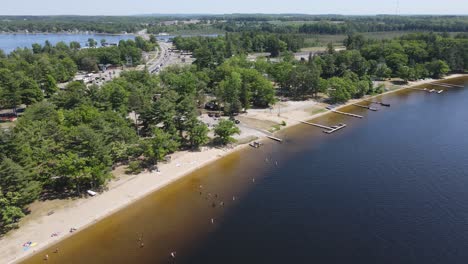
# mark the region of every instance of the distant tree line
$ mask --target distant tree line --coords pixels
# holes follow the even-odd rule
[[[245,14],[233,14],[231,15],[191,15],[169,16],[38,16],[0,16],[0,31],[11,32],[25,31],[34,32],[61,32],[90,31],[100,33],[120,33],[125,32],[134,33],[147,27],[149,33],[174,32],[210,32],[214,30],[230,32],[239,32],[252,31],[268,33],[297,34],[344,34],[362,32],[403,31],[464,32],[468,31],[468,16],[437,16],[433,15],[407,16],[382,15],[374,16],[313,15],[304,15],[298,14],[292,15],[256,14],[249,15]],[[164,21],[183,21],[197,18],[198,23],[163,24]]]
[[[194,62],[201,68],[210,67],[221,64],[224,59],[232,57],[234,55],[251,53],[252,52],[268,52],[274,57],[279,56],[281,52],[290,51],[295,52],[300,50],[304,45],[304,38],[302,37],[290,34],[274,34],[264,33],[245,32],[240,34],[236,33],[227,33],[223,36],[215,37],[176,37],[173,41],[177,49],[193,52],[198,61]]]
[[[242,20],[242,18],[233,19],[229,20],[224,23],[218,23],[213,26],[228,32],[239,32],[250,31],[276,33],[311,34],[343,34],[363,32],[405,31],[464,32],[468,31],[468,16],[371,16],[329,16],[317,16],[319,17],[303,18],[306,22],[302,22],[298,19],[280,19],[281,23],[273,23],[269,20],[261,19],[257,20],[253,19],[247,20]],[[291,21],[295,23],[287,22]]]

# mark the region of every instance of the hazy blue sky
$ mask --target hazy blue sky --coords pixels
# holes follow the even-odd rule
[[[400,14],[468,14],[468,0],[362,0],[251,0],[148,0],[2,0],[0,15],[47,15],[68,14],[91,15],[121,15],[163,13],[296,13],[319,14],[395,14],[398,10]]]

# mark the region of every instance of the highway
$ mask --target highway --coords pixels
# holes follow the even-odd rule
[[[147,68],[150,73],[156,73],[160,71],[162,67],[168,66],[165,64],[170,64],[170,63],[173,59],[176,56],[169,50],[172,46],[172,44],[164,42],[159,42],[159,44],[160,48],[156,57],[148,62],[147,64]],[[163,66],[160,65],[162,64]]]

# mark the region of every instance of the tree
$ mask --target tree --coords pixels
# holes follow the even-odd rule
[[[392,53],[384,58],[388,66],[391,68],[393,72],[397,72],[400,67],[405,66],[408,64],[408,57],[406,54],[400,53]]]
[[[331,102],[334,103],[342,103],[347,101],[351,98],[352,94],[349,90],[353,85],[353,83],[349,80],[348,80],[344,78],[334,77],[328,80],[328,90],[330,97]]]
[[[411,78],[412,80],[412,73],[410,67],[406,66],[400,66],[398,70],[397,75],[406,82],[408,82]]]
[[[271,82],[265,78],[256,71],[255,76],[251,83],[249,85],[253,105],[257,107],[266,107],[275,102],[275,91],[273,86]]]
[[[149,39],[150,42],[154,44],[158,43],[157,42],[157,39],[154,34],[150,34]]]
[[[371,91],[372,82],[370,82],[366,80],[362,80],[356,83],[356,97],[359,98],[364,96],[369,93],[370,89]]]
[[[229,143],[235,142],[235,140],[232,136],[236,134],[240,134],[240,130],[232,121],[228,120],[222,120],[215,126],[214,131],[215,136],[217,136],[216,140],[218,140],[221,144],[225,145]]]
[[[142,132],[150,132],[152,126],[161,125],[165,132],[173,134],[177,132],[175,121],[176,113],[176,103],[178,99],[178,95],[173,91],[168,91],[162,95],[159,99],[154,102],[147,108],[143,110],[140,117],[143,123],[144,131]]]
[[[382,80],[383,79],[390,78],[391,74],[392,74],[392,70],[384,63],[381,63],[376,66],[374,74],[377,78]]]
[[[80,43],[76,41],[71,41],[69,45],[72,50],[79,50],[81,48],[81,44]]]
[[[59,107],[66,109],[72,109],[85,103],[90,99],[86,97],[86,93],[87,87],[81,82],[70,82],[65,88],[65,89],[60,91],[53,96],[51,100]]]
[[[42,52],[42,47],[41,45],[37,43],[33,43],[32,46],[32,50],[34,54],[38,54]]]
[[[92,38],[89,38],[88,41],[88,46],[91,48],[93,48],[97,46],[97,41]]]
[[[6,194],[9,192],[13,193],[17,193],[17,199],[14,203],[20,207],[32,202],[37,199],[41,191],[41,187],[39,182],[33,180],[33,174],[30,170],[26,169],[7,157],[0,164],[0,189]]]
[[[218,99],[222,101],[224,105],[224,112],[229,115],[241,112],[242,104],[240,100],[240,94],[242,87],[242,81],[241,76],[238,72],[233,72],[228,76],[220,83],[217,91],[217,95]]]
[[[208,134],[209,130],[207,126],[203,123],[197,120],[197,119],[193,119],[187,130],[188,138],[189,143],[192,148],[200,148],[198,147],[209,142],[209,139]]]
[[[90,72],[97,72],[99,71],[97,63],[98,63],[97,59],[92,57],[85,57],[81,59],[79,63],[80,67],[80,69]]]
[[[448,73],[450,69],[448,65],[445,61],[441,60],[434,60],[434,61],[426,63],[426,67],[431,77],[434,78],[438,79],[442,77],[444,75]]]
[[[179,145],[178,141],[174,139],[172,135],[158,128],[154,128],[152,132],[154,135],[150,138],[145,140],[146,144],[144,155],[148,158],[148,162],[152,165],[156,164],[159,161],[163,160],[168,154],[172,153],[178,149]]]
[[[46,75],[44,82],[41,83],[41,87],[46,96],[49,97],[56,93],[58,90],[57,84],[55,79],[52,75],[48,74],[49,75]]]
[[[291,96],[298,98],[303,98],[310,93],[315,95],[321,90],[319,84],[320,76],[320,72],[317,67],[313,64],[309,65],[302,64],[293,69],[291,74],[290,81],[291,84],[290,91]]]

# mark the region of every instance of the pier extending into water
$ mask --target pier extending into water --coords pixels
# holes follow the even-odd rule
[[[373,111],[378,111],[378,109],[376,108],[370,107],[372,106],[368,106],[357,104],[352,104],[355,106],[367,109]]]
[[[345,115],[357,118],[363,118],[363,116],[355,114],[344,112],[332,109],[331,112],[333,112],[339,114]]]
[[[437,92],[435,93],[440,94],[445,90],[437,90],[433,89],[429,90],[428,88],[422,88],[408,87],[407,89],[422,91],[430,93],[432,93]]]
[[[390,104],[382,102],[383,101],[377,101],[363,100],[372,104],[378,104],[382,106],[388,107],[392,106]]]
[[[317,127],[324,129],[323,132],[329,134],[333,133],[337,131],[346,127],[346,124],[339,124],[335,126],[331,126],[331,127],[323,125],[310,122],[304,121],[298,121],[300,122],[304,124],[305,124]]]

